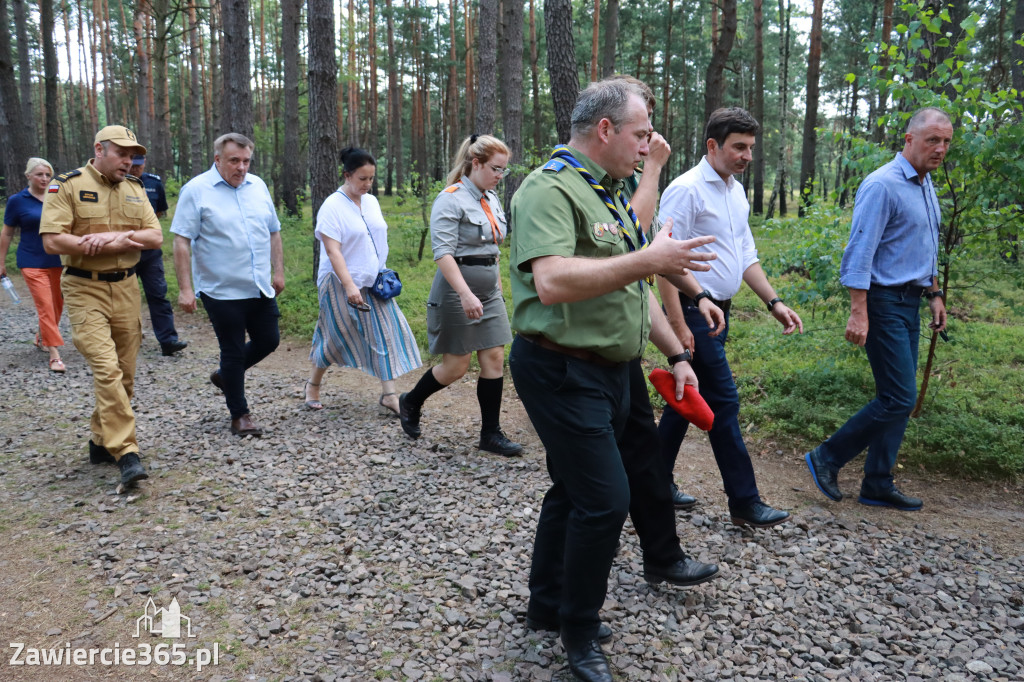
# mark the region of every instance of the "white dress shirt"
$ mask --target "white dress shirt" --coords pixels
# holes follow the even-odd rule
[[[748,220],[749,206],[743,186],[733,175],[725,182],[704,156],[699,164],[674,180],[662,194],[658,215],[662,221],[672,217],[671,235],[674,239],[685,240],[707,235],[715,236],[717,241],[694,250],[717,253],[717,260],[707,261],[711,269],[705,272],[692,271],[701,287],[708,290],[714,299],[722,301],[730,299],[740,290],[744,271],[759,260]]]

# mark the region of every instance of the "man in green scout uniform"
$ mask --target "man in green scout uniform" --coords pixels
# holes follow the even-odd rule
[[[683,349],[657,306],[652,306],[648,278],[654,274],[684,275],[688,268],[705,269],[713,254],[696,255],[691,249],[714,240],[706,238],[683,242],[669,238],[670,223],[648,244],[636,215],[622,195],[622,182],[647,154],[650,125],[644,100],[636,86],[618,79],[593,83],[581,93],[573,112],[570,145],[556,149],[551,162],[529,174],[512,202],[511,282],[515,308],[511,325],[518,333],[510,353],[510,369],[516,389],[545,447],[552,485],[546,494],[539,517],[531,570],[528,618],[558,624],[571,670],[580,680],[610,682],[613,678],[599,643],[602,632],[599,616],[619,535],[630,505],[630,486],[620,444],[629,431],[631,374],[650,339],[671,356],[679,399],[686,384],[696,385],[695,375],[681,356]],[[668,579],[677,584],[699,584],[717,575],[717,567],[683,557],[653,577],[655,582]],[[672,514],[667,481],[657,487],[668,519]],[[678,542],[670,520],[669,534]]]
[[[137,354],[141,343],[140,295],[135,270],[141,250],[160,248],[163,238],[161,228],[141,182],[129,173],[133,155],[147,153],[132,131],[122,126],[110,125],[98,131],[94,143],[95,157],[81,168],[57,176],[49,187],[39,226],[46,252],[61,255],[64,268],[61,285],[76,347],[89,363],[94,377],[95,406],[91,420],[90,461],[95,464],[117,462],[123,485],[149,477],[141,463],[131,402]]]

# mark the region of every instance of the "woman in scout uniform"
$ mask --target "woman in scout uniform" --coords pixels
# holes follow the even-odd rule
[[[420,436],[420,411],[424,401],[431,395],[464,376],[469,367],[471,355],[475,350],[481,370],[477,385],[477,394],[482,419],[479,449],[511,457],[521,453],[522,446],[509,440],[500,429],[500,406],[503,387],[504,346],[513,340],[502,292],[498,265],[499,247],[507,233],[506,218],[494,189],[507,172],[510,151],[503,142],[490,135],[473,135],[462,142],[448,177],[449,186],[440,193],[433,204],[431,219],[432,246],[438,269],[433,281],[427,305],[428,340],[430,353],[443,355],[442,363],[427,371],[413,390],[400,396],[400,416],[403,429],[412,439]]]
[[[347,148],[341,152],[344,182],[338,190],[325,200],[318,213],[315,235],[320,242],[320,264],[317,278],[319,293],[320,312],[313,339],[310,357],[313,367],[305,385],[304,404],[308,410],[324,409],[320,399],[321,380],[330,364],[357,368],[381,380],[383,390],[378,404],[397,414],[398,404],[394,384],[395,378],[422,365],[415,338],[395,299],[382,300],[372,295],[371,288],[379,270],[385,267],[388,253],[387,226],[376,198],[371,194],[376,168],[375,160],[369,152],[356,148]]]

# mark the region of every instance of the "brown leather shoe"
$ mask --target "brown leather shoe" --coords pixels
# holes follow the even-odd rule
[[[252,436],[257,437],[263,435],[263,429],[255,423],[250,414],[247,413],[236,419],[232,419],[230,429],[232,434],[240,436]]]

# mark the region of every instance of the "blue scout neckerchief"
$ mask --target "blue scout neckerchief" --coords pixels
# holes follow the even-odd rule
[[[603,201],[622,229],[622,233],[631,252],[637,249],[607,189],[595,179],[591,173],[573,155],[570,149],[565,144],[555,147],[551,155],[551,159],[560,159],[575,169],[588,183]],[[635,230],[640,249],[646,248],[648,244],[640,225],[639,220],[629,202],[622,193],[620,189],[616,191],[617,195],[620,201],[625,208]],[[653,287],[653,276],[644,279]]]

